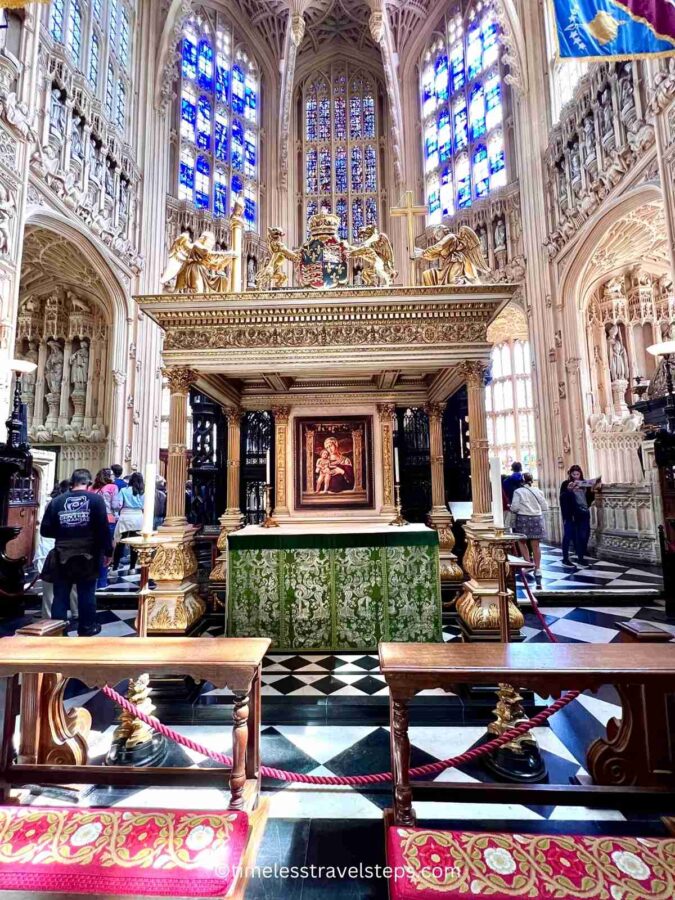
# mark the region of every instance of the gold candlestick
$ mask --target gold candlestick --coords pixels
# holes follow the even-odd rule
[[[389,524],[392,526],[404,526],[409,524],[402,515],[402,511],[400,495],[400,484],[395,484],[395,506],[397,515]]]
[[[264,521],[261,523],[261,527],[266,528],[272,528],[279,527],[279,523],[274,519],[271,513],[271,484],[265,484],[265,509],[266,513]]]

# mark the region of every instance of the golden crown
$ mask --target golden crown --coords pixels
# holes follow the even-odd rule
[[[339,216],[331,213],[319,213],[310,217],[309,222],[310,237],[333,236],[337,236],[340,220]]]

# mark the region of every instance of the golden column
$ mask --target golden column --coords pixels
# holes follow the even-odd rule
[[[429,421],[431,469],[432,507],[428,517],[428,524],[438,531],[441,574],[441,583],[452,583],[456,585],[463,580],[463,573],[453,552],[455,540],[452,530],[453,519],[448,509],[445,496],[444,462],[442,424],[446,403],[430,403],[426,408]]]
[[[274,518],[289,516],[289,512],[287,496],[287,455],[288,427],[291,408],[287,406],[272,407],[275,429],[275,449],[276,467],[274,485]]]
[[[227,559],[228,533],[237,530],[242,526],[243,518],[240,505],[241,437],[241,419],[244,412],[238,407],[231,407],[224,410],[228,425],[227,468],[227,506],[219,521],[221,528],[217,543],[218,555],[210,575],[210,582],[215,583],[221,583],[223,587],[214,589],[223,591],[227,578]]]
[[[241,197],[236,197],[233,202],[232,212],[230,217],[231,237],[231,248],[235,255],[231,267],[229,292],[237,293],[242,291],[242,281],[243,267],[242,263],[243,243],[243,235],[245,224],[242,214],[244,209],[244,204]]]
[[[185,514],[185,487],[188,467],[186,438],[188,414],[188,396],[191,385],[196,377],[195,371],[187,367],[169,367],[165,371],[170,393],[169,432],[169,442],[167,472],[167,510],[165,526],[179,526],[188,524]]]
[[[377,408],[380,422],[380,432],[383,485],[383,503],[380,512],[387,515],[396,514],[395,499],[395,477],[393,455],[394,422],[396,411],[395,405],[391,403],[377,404]]]
[[[498,548],[508,546],[503,533],[495,534],[492,512],[487,423],[485,404],[485,384],[486,364],[480,361],[466,361],[461,366],[467,385],[469,423],[472,500],[473,509],[471,518],[464,527],[468,543],[462,564],[468,576],[455,606],[466,638],[481,640],[499,640],[499,565],[496,557]],[[517,632],[525,622],[509,591],[509,629]]]
[[[188,524],[185,514],[185,487],[188,469],[186,440],[189,390],[196,377],[196,372],[188,367],[169,367],[165,371],[170,393],[169,436],[169,452],[167,470],[167,516],[157,535],[158,546],[150,567],[149,577],[156,582],[156,590],[149,592],[147,600],[147,629],[149,635],[163,634],[178,635],[188,633],[205,611],[204,603],[198,596],[196,583],[197,561],[194,551],[194,526]]]

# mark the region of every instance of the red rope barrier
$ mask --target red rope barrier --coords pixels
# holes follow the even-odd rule
[[[411,769],[409,775],[414,778],[435,775],[449,768],[456,767],[490,753],[533,728],[543,725],[551,716],[571,703],[580,695],[581,691],[572,691],[565,694],[544,710],[494,739],[457,756]],[[102,689],[105,695],[131,714],[167,738],[225,766],[232,766],[232,758],[188,738],[165,725],[155,717],[148,715],[106,684]],[[293,783],[311,784],[321,786],[361,786],[387,783],[393,779],[390,772],[350,776],[313,776],[261,765],[261,776]],[[558,640],[550,630],[522,572],[523,583],[534,611],[541,623],[546,634],[554,644]]]

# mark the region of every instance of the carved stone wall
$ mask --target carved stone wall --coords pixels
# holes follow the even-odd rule
[[[592,542],[595,546],[596,552],[604,558],[646,563],[657,563],[659,559],[657,523],[655,512],[654,487],[650,484],[633,485],[629,484],[604,484],[602,489],[591,509]]]

